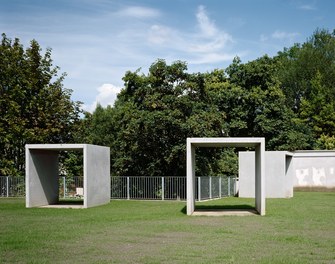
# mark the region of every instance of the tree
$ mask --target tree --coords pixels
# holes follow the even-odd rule
[[[62,83],[65,77],[65,74],[58,75],[59,67],[54,67],[51,57],[51,49],[47,49],[45,54],[41,54],[41,49],[37,41],[32,40],[29,47],[25,50],[17,38],[13,41],[3,34],[0,49],[0,154],[0,173],[4,175],[20,175],[24,174],[24,148],[25,144],[42,143],[64,143],[71,142],[72,138],[72,126],[79,120],[80,108],[80,102],[73,102],[70,98],[72,91],[64,88]]]
[[[322,77],[320,73],[321,72],[317,72],[315,77],[311,81],[310,95],[310,99],[302,98],[301,102],[300,111],[300,116],[312,129],[314,133],[314,138],[319,139],[322,135],[331,136],[335,135],[335,102],[328,93],[328,89],[322,83]]]
[[[124,78],[125,86],[121,91],[113,107],[102,108],[99,104],[92,116],[87,121],[88,127],[88,138],[90,143],[108,145],[111,149],[111,170],[113,175],[185,175],[186,170],[185,165],[186,137],[220,137],[224,136],[247,137],[257,136],[266,138],[268,150],[285,149],[290,150],[305,148],[309,145],[309,134],[304,123],[297,119],[292,110],[285,106],[285,96],[280,87],[280,83],[276,75],[278,61],[265,56],[257,60],[243,65],[238,58],[233,63],[226,71],[218,69],[208,73],[187,73],[186,63],[178,61],[168,66],[164,60],[159,60],[152,64],[147,75],[143,74],[138,70],[134,72],[127,72]],[[197,175],[218,175],[237,174],[237,149],[203,148],[197,150],[196,171]]]
[[[169,65],[163,60],[158,60],[151,65],[147,75],[141,74],[138,70],[134,72],[127,72],[123,78],[125,85],[118,97],[114,107],[103,108],[98,106],[92,116],[90,123],[90,138],[92,143],[105,142],[111,149],[111,170],[113,175],[185,175],[186,138],[193,136],[217,136],[221,135],[223,120],[222,116],[210,102],[205,90],[205,84],[204,75],[199,73],[188,74],[186,62],[177,61]],[[197,156],[199,160],[198,164],[204,164],[204,166],[198,166],[198,174],[208,173],[210,162],[202,162],[210,160],[217,151],[208,150],[202,152]]]
[[[281,52],[279,52],[277,56],[281,63],[281,66],[278,72],[282,84],[281,86],[288,99],[289,106],[298,111],[300,106],[301,100],[305,99],[309,100],[312,95],[312,85],[311,80],[314,79],[317,73],[320,75],[321,84],[325,86],[328,90],[328,96],[333,99],[335,98],[335,68],[334,64],[335,58],[335,29],[331,34],[328,30],[322,29],[317,29],[311,37],[304,44],[296,44],[290,48],[286,48]]]
[[[335,29],[331,34],[328,30],[322,29],[317,29],[312,36],[303,45],[297,44],[290,48],[286,48],[277,55],[281,65],[278,72],[278,76],[281,82],[281,87],[286,96],[287,104],[297,115],[301,122],[308,126],[313,133],[314,143],[311,147],[318,141],[321,142],[321,135],[330,138],[335,135],[334,129],[335,123],[335,104],[333,103],[335,99]]]
[[[290,108],[286,107],[286,97],[281,88],[281,84],[277,72],[279,68],[280,62],[277,58],[271,58],[266,55],[243,65],[239,58],[235,58],[232,64],[226,70],[229,77],[229,82],[215,84],[220,88],[217,98],[217,104],[220,110],[226,112],[228,125],[228,132],[230,136],[253,137],[251,136],[265,137],[266,141],[266,149],[271,150],[282,149],[284,145],[287,150],[304,149],[308,147],[310,142],[310,134],[302,122],[297,122],[296,116]],[[298,136],[298,141],[294,135]]]

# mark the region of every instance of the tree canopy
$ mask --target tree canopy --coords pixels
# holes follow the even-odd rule
[[[44,55],[37,41],[33,40],[30,42],[30,46],[26,49],[20,44],[19,39],[11,40],[3,33],[0,48],[0,175],[22,175],[24,170],[24,148],[25,144],[42,143],[60,143],[71,142],[73,125],[79,121],[80,103],[71,101],[71,90],[65,89],[62,83],[66,74],[58,75],[59,67],[53,65],[51,57],[51,49],[47,49]]]
[[[163,59],[159,59],[152,63],[147,73],[142,73],[140,69],[135,71],[127,71],[123,77],[124,85],[113,106],[102,107],[99,103],[93,113],[87,113],[79,121],[80,103],[70,101],[71,91],[63,87],[64,74],[58,75],[59,68],[52,65],[50,49],[43,56],[37,41],[32,41],[30,47],[25,50],[16,38],[14,42],[3,35],[0,53],[1,58],[0,65],[0,142],[2,150],[0,172],[4,174],[14,173],[23,169],[23,147],[25,143],[40,143],[67,142],[88,143],[109,146],[111,150],[111,174],[116,175],[185,175],[186,137],[266,137],[266,150],[329,149],[335,149],[335,32],[318,28],[305,43],[286,48],[273,57],[266,55],[244,64],[237,56],[226,69],[216,69],[210,72],[189,73],[186,62],[176,61],[169,64]],[[237,149],[202,148],[198,150],[196,175],[226,175],[237,174]],[[73,164],[78,168],[76,159],[71,156],[63,164]]]
[[[279,67],[278,75],[281,82],[281,87],[286,97],[286,101],[288,105],[297,115],[300,121],[306,125],[312,132],[314,144],[310,147],[327,148],[331,145],[321,143],[332,141],[335,131],[335,114],[334,116],[335,107],[335,29],[332,33],[324,29],[317,29],[311,37],[304,44],[297,44],[290,48],[286,48],[281,52],[279,52],[277,57],[281,63],[281,67]]]
[[[221,136],[244,137],[266,137],[266,150],[289,150],[323,148],[335,148],[334,131],[335,57],[335,50],[334,34],[324,30],[316,30],[312,37],[303,44],[297,44],[289,48],[285,48],[274,57],[265,56],[243,64],[237,56],[226,69],[219,69],[204,73],[188,73],[186,62],[176,61],[169,65],[160,58],[152,64],[147,74],[143,74],[138,70],[133,72],[127,71],[123,79],[124,86],[114,105],[106,108],[99,106],[89,118],[91,125],[89,135],[92,143],[100,144],[107,143],[111,148],[112,174],[119,175],[185,175],[185,146],[187,137],[216,137]],[[197,155],[197,175],[218,175],[230,171],[237,172],[237,156],[235,150],[201,149]]]

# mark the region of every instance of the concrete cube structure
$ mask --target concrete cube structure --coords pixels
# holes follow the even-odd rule
[[[187,141],[187,215],[193,215],[195,208],[195,149],[198,147],[249,147],[255,148],[255,163],[254,170],[255,180],[254,182],[256,198],[255,199],[255,207],[257,212],[261,215],[265,215],[265,181],[264,177],[265,171],[265,138],[226,138],[188,138]]]
[[[109,203],[110,199],[110,149],[106,147],[87,144],[31,144],[26,146],[26,208],[57,204],[59,201],[59,167],[58,160],[60,151],[78,151],[83,153],[83,161],[84,195],[83,208],[91,207]]]
[[[293,153],[285,151],[265,151],[265,164],[266,162],[265,172],[266,198],[288,198],[293,197]],[[255,198],[255,190],[253,187],[255,184],[255,152],[251,151],[239,152],[239,190],[238,188],[239,197],[251,198]]]

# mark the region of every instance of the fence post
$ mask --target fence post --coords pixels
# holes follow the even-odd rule
[[[130,180],[128,175],[127,178],[127,200],[130,200]]]
[[[230,197],[230,177],[228,177],[228,197]]]
[[[66,198],[66,179],[64,175],[63,178],[63,198]]]
[[[212,199],[212,176],[209,176],[209,198]]]
[[[165,194],[164,189],[165,191],[165,186],[164,177],[160,178],[162,179],[161,190],[162,188],[162,195],[161,193],[162,197],[162,200],[164,200],[164,196]]]
[[[234,196],[237,196],[238,188],[238,178],[236,177],[234,177]]]
[[[221,195],[222,187],[221,188],[222,181],[222,176],[220,176],[219,179],[219,198],[222,198],[222,193]]]
[[[9,176],[7,176],[6,179],[6,197],[9,197]]]
[[[201,201],[201,177],[198,177],[198,201]]]

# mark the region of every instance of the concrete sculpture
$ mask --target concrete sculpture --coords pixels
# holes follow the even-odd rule
[[[188,138],[187,141],[187,215],[192,215],[195,209],[195,148],[200,147],[251,147],[255,149],[255,192],[256,196],[255,201],[255,207],[257,212],[261,215],[265,215],[265,180],[264,176],[265,172],[265,138]]]
[[[83,153],[83,158],[84,198],[82,208],[86,208],[105,204],[110,201],[110,151],[108,147],[85,144],[32,144],[26,146],[26,208],[57,204],[59,200],[59,162],[58,160],[60,151],[78,151]]]

